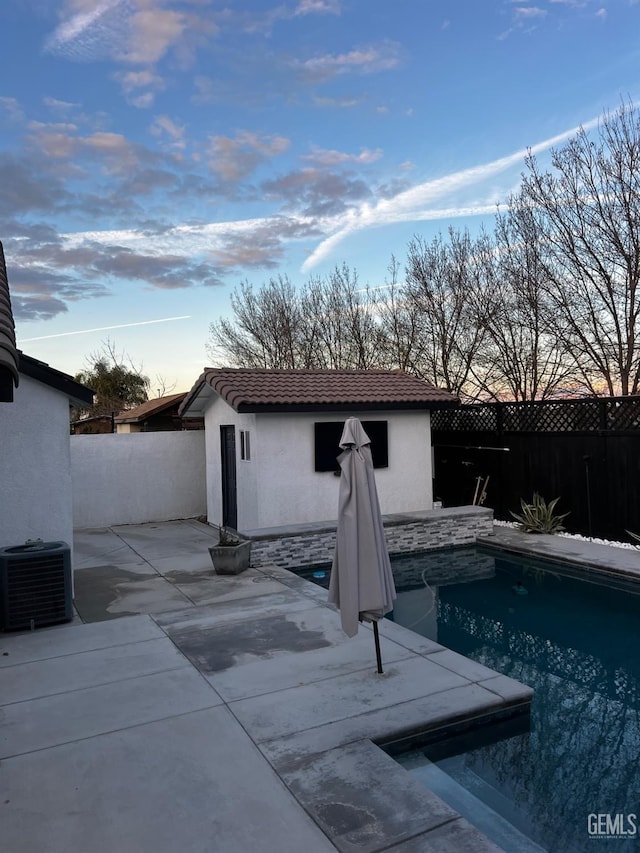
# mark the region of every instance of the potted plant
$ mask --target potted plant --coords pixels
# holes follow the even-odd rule
[[[219,529],[219,539],[218,544],[210,547],[209,551],[216,574],[225,575],[235,575],[244,571],[249,567],[251,547],[251,541],[242,539],[237,532],[222,525]]]

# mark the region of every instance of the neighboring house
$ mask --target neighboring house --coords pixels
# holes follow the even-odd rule
[[[71,422],[71,430],[73,434],[78,435],[111,434],[114,430],[114,425],[113,418],[109,415],[97,415],[78,419]]]
[[[93,402],[93,391],[74,381],[72,377],[20,352],[16,347],[15,330],[3,249],[0,243],[0,480],[2,486],[2,511],[0,515],[0,548],[23,544],[28,539],[61,540],[71,544],[73,531],[70,456],[69,413],[70,405],[87,405]]]
[[[186,392],[151,399],[134,408],[125,411],[114,418],[117,434],[126,433],[167,431],[173,431],[189,429],[204,429],[204,423],[202,418],[185,418],[178,415],[179,408],[186,396]]]
[[[202,416],[205,421],[207,516],[210,523],[227,525],[244,530],[337,519],[338,499],[337,455],[340,451],[338,443],[344,421],[349,415],[361,418],[371,439],[382,513],[398,513],[432,507],[432,467],[429,410],[459,404],[456,397],[406,373],[377,370],[283,370],[219,368],[205,370],[183,402],[180,411],[183,416]]]

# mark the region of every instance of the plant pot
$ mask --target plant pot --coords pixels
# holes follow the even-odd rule
[[[250,563],[251,541],[247,540],[234,545],[216,545],[209,548],[209,551],[216,574],[223,575],[237,575],[244,571],[248,568]]]

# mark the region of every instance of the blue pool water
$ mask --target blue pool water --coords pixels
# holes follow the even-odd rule
[[[456,755],[442,756],[442,751],[420,750],[399,760],[428,785],[439,774],[448,780],[443,789],[470,791],[496,815],[544,850],[580,853],[605,840],[589,836],[589,814],[624,815],[624,829],[633,828],[627,816],[636,814],[640,828],[640,607],[639,586],[617,589],[565,576],[563,568],[529,562],[473,549],[462,550],[393,560],[398,597],[392,618],[398,623],[534,688],[530,731]],[[606,850],[620,851],[640,849],[640,830],[635,838],[606,838]],[[509,834],[494,839],[508,850],[518,853],[525,847],[519,842],[504,846]],[[328,584],[328,574],[314,581]]]

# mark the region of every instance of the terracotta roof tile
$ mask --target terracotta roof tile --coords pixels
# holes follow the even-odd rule
[[[19,354],[16,347],[15,328],[11,305],[4,253],[1,241],[0,244],[0,369],[9,371],[17,388],[19,381]]]
[[[374,370],[288,370],[217,368],[207,368],[203,373],[183,403],[182,410],[186,409],[207,384],[238,412],[344,410],[356,407],[363,409],[428,409],[437,406],[458,404],[456,397],[414,376],[398,371]]]

